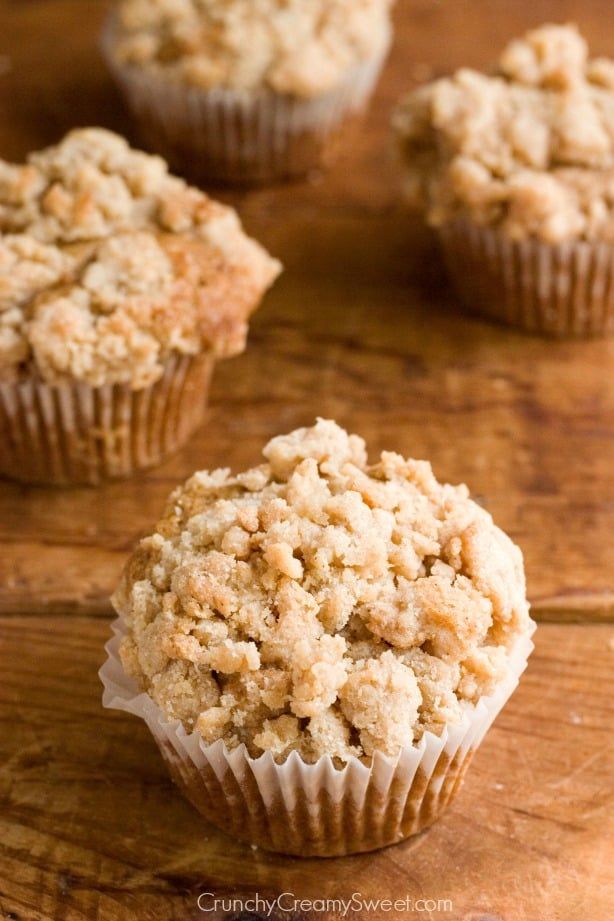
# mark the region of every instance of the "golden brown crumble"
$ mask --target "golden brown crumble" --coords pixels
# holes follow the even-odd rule
[[[227,469],[197,473],[171,496],[165,515],[129,561],[113,601],[129,628],[120,651],[125,669],[171,718],[180,719],[187,730],[198,729],[208,744],[222,738],[230,749],[244,742],[252,756],[270,750],[279,761],[295,749],[309,762],[327,753],[340,762],[381,751],[390,754],[419,739],[426,729],[439,734],[445,724],[458,722],[464,710],[507,676],[510,647],[530,626],[521,552],[470,497],[465,486],[440,485],[427,463],[384,452],[376,465],[368,466],[363,439],[347,433],[332,421],[319,420],[316,425],[269,441],[262,465],[233,477]]]
[[[73,131],[58,145],[31,155],[24,166],[0,161],[0,379],[15,379],[33,369],[52,384],[71,377],[96,385],[128,382],[134,388],[143,388],[160,377],[166,360],[173,351],[191,355],[207,349],[220,357],[240,352],[244,346],[248,317],[279,271],[279,264],[243,232],[236,213],[168,173],[164,160],[131,149],[123,138],[98,128]]]
[[[389,13],[393,0],[155,0],[120,0],[114,33],[115,54],[120,62],[149,68],[174,80],[206,89],[219,86],[242,90],[252,90],[267,86],[278,92],[308,97],[320,95],[334,88],[352,67],[378,54],[386,47],[390,32]]]
[[[551,243],[575,239],[614,241],[614,60],[589,58],[587,45],[575,26],[545,25],[510,43],[503,53],[495,75],[484,75],[467,68],[415,90],[404,99],[395,114],[394,123],[406,169],[408,198],[436,226],[465,215],[482,224],[495,225],[514,239],[534,236]]]

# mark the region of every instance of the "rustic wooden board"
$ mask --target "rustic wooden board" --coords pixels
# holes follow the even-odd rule
[[[536,634],[537,647],[524,680],[474,759],[459,797],[439,823],[417,839],[372,855],[323,861],[275,857],[242,845],[205,824],[172,786],[146,726],[135,718],[101,709],[97,671],[109,625],[97,618],[15,616],[0,619],[0,917],[9,921],[112,921],[161,918],[167,921],[225,917],[225,912],[200,914],[196,904],[199,893],[278,895],[289,890],[307,898],[348,898],[357,891],[370,898],[403,897],[453,900],[453,909],[422,916],[453,921],[570,921],[575,918],[607,921],[614,898],[611,845],[614,833],[613,770],[614,629],[606,625],[542,625]],[[389,913],[376,911],[361,916],[383,920]],[[410,913],[391,917],[421,917]]]
[[[0,482],[0,920],[13,921],[112,921],[222,917],[197,911],[196,898],[202,892],[276,894],[287,889],[312,898],[346,897],[358,889],[373,897],[451,898],[454,911],[422,913],[422,917],[469,921],[564,921],[581,917],[607,921],[614,898],[612,871],[612,705],[614,582],[611,542],[614,517],[614,342],[562,343],[542,342],[459,315],[431,239],[399,204],[397,169],[388,150],[388,117],[396,97],[413,82],[464,64],[485,66],[508,37],[544,20],[578,19],[597,52],[613,52],[611,0],[398,0],[397,42],[365,129],[331,174],[310,182],[219,197],[238,205],[248,227],[286,264],[286,272],[255,318],[248,353],[217,369],[207,426],[181,454],[139,479],[94,490],[49,491]],[[172,789],[146,729],[135,720],[101,711],[97,671],[108,632],[109,594],[132,543],[151,525],[171,487],[198,467],[252,464],[269,436],[312,421],[315,415],[332,416],[367,437],[374,452],[385,447],[432,460],[439,477],[466,483],[525,550],[530,595],[537,618],[555,622],[540,627],[529,673],[475,760],[461,796],[443,821],[417,840],[370,857],[322,862],[277,858],[242,847],[204,824]],[[134,136],[94,47],[105,4],[96,0],[0,0],[0,156],[18,159],[78,124],[102,124]],[[394,917],[376,910],[364,918]]]
[[[95,490],[53,492],[0,483],[0,607],[0,611],[40,612],[50,609],[108,613],[108,596],[127,550],[158,513],[171,486],[200,466],[252,464],[269,436],[312,421],[316,415],[332,416],[368,437],[374,451],[387,446],[415,456],[431,458],[440,477],[467,482],[525,550],[530,592],[537,616],[553,619],[611,618],[614,605],[610,538],[614,516],[614,382],[607,370],[614,359],[614,342],[547,343],[458,315],[431,240],[418,223],[407,217],[398,202],[398,175],[388,148],[388,117],[393,102],[414,78],[467,62],[484,65],[507,37],[528,22],[582,13],[582,22],[600,50],[605,48],[601,26],[608,0],[571,3],[508,4],[500,0],[459,0],[441,5],[430,0],[403,1],[399,10],[397,43],[366,129],[338,166],[322,180],[239,195],[221,194],[239,206],[247,224],[284,262],[287,270],[255,319],[248,353],[217,369],[208,424],[180,455],[139,480]],[[70,125],[97,122],[130,131],[93,45],[104,4],[79,0],[31,0],[1,6],[0,53],[7,52],[0,82],[0,154],[14,158],[55,139]],[[83,6],[88,8],[88,28],[83,27]],[[455,38],[442,44],[442,33]]]

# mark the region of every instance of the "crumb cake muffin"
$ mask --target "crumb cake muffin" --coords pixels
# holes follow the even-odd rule
[[[20,479],[44,482],[95,482],[151,465],[182,443],[202,420],[209,377],[214,361],[243,351],[249,316],[279,271],[278,263],[243,233],[236,214],[169,173],[163,160],[132,150],[122,138],[101,129],[74,130],[58,145],[30,155],[25,166],[0,161],[0,473]]]
[[[132,0],[119,0],[107,23],[103,37],[103,51],[110,68],[135,115],[149,144],[192,173],[235,183],[255,182],[301,175],[321,164],[349,117],[366,107],[389,47],[391,35],[390,11],[392,0]]]
[[[430,824],[456,792],[473,750],[512,690],[527,660],[531,630],[521,552],[469,496],[466,488],[439,484],[428,464],[385,451],[375,465],[368,465],[363,439],[321,419],[315,426],[272,439],[264,450],[264,464],[234,476],[228,470],[200,471],[174,493],[153,534],[143,539],[126,568],[113,602],[122,620],[103,675],[106,703],[145,716],[178,784],[210,821],[264,847],[301,854],[338,854],[366,850],[401,840]]]
[[[409,200],[439,232],[452,276],[469,308],[527,329],[558,335],[585,335],[610,333],[614,322],[614,60],[589,57],[586,42],[574,26],[545,25],[510,43],[501,56],[496,71],[488,76],[466,68],[411,92],[395,113],[394,124],[406,170],[406,189]]]

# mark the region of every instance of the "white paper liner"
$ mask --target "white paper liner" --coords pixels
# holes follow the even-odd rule
[[[338,87],[323,96],[307,99],[276,93],[272,90],[240,91],[221,87],[208,90],[173,81],[154,71],[120,63],[114,52],[115,17],[111,13],[103,30],[101,46],[107,64],[136,119],[149,146],[163,154],[175,167],[188,169],[193,174],[215,180],[233,183],[256,183],[302,175],[319,166],[330,153],[330,146],[348,117],[358,114],[365,108],[377,82],[391,43],[392,31],[386,43],[374,58],[354,67]]]
[[[269,850],[304,856],[334,856],[371,850],[397,842],[428,827],[436,819],[457,792],[472,755],[518,683],[533,647],[531,636],[535,626],[517,641],[511,653],[509,675],[492,695],[482,697],[476,706],[468,705],[461,723],[446,727],[440,737],[426,731],[419,744],[405,747],[395,759],[377,752],[368,767],[355,757],[340,771],[326,755],[313,764],[306,764],[295,751],[280,766],[269,752],[252,759],[243,745],[229,752],[222,740],[207,746],[198,732],[187,733],[179,721],[169,721],[148,694],[139,691],[134,680],[125,675],[119,656],[119,646],[127,628],[119,617],[112,623],[113,637],[106,645],[107,659],[99,674],[104,687],[103,706],[128,712],[145,720],[160,749],[175,782],[206,819],[228,833]]]
[[[96,387],[77,381],[51,385],[36,377],[16,382],[0,382],[0,475],[24,482],[51,485],[96,485],[105,480],[127,477],[139,470],[156,465],[185,442],[202,421],[213,363],[211,355],[185,356],[175,354],[168,359],[162,377],[148,388],[133,390],[127,385],[107,385]]]
[[[468,219],[459,219],[437,228],[448,269],[461,299],[469,311],[533,333],[557,337],[588,337],[614,334],[614,245],[604,242],[571,241],[559,244],[551,244],[532,238],[516,241],[495,228],[479,225]]]

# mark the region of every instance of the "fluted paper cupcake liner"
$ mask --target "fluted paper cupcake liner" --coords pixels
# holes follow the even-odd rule
[[[551,244],[535,239],[516,241],[495,228],[479,226],[465,218],[443,225],[438,231],[450,275],[461,299],[469,311],[529,332],[560,338],[603,336],[614,333],[614,246],[604,242],[571,241],[559,244]]]
[[[302,856],[336,856],[368,851],[399,842],[431,825],[456,795],[473,754],[517,684],[533,648],[530,633],[518,640],[511,653],[509,675],[493,694],[482,697],[476,706],[468,706],[460,723],[446,727],[440,737],[427,731],[417,745],[405,747],[394,759],[377,752],[367,766],[355,757],[342,769],[336,768],[328,755],[309,765],[294,751],[283,764],[276,764],[270,752],[252,759],[244,745],[229,751],[222,740],[207,746],[198,732],[187,733],[179,721],[169,721],[147,693],[139,692],[135,682],[124,674],[118,650],[126,629],[120,618],[113,623],[113,639],[106,644],[107,659],[99,674],[104,685],[103,706],[129,712],[145,720],[158,745],[173,780],[202,815],[214,825],[237,838],[268,850]]]
[[[162,154],[177,168],[188,169],[191,174],[228,183],[257,183],[304,175],[330,158],[348,118],[358,114],[365,108],[376,84],[389,48],[390,40],[374,58],[356,66],[336,89],[319,98],[305,99],[264,89],[257,91],[239,91],[220,87],[207,90],[172,81],[150,70],[120,63],[114,52],[114,17],[111,15],[102,34],[102,50],[110,70],[136,118],[148,146]]]
[[[156,465],[185,442],[202,421],[213,363],[212,356],[204,354],[195,357],[175,355],[168,360],[162,377],[149,387],[135,391],[125,384],[94,387],[79,381],[68,382],[53,386],[35,377],[12,383],[0,383],[0,475],[24,482],[54,485],[95,485],[105,480],[127,477],[139,470]]]

